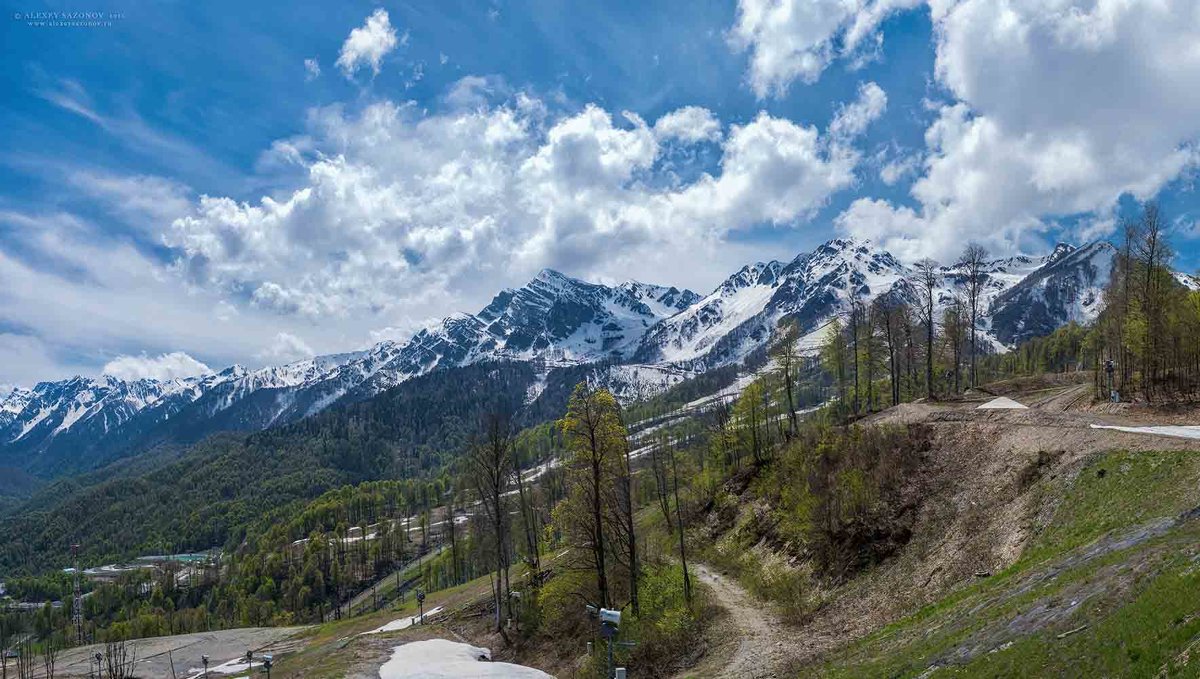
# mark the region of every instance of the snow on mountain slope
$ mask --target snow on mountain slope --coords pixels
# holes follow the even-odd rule
[[[498,359],[546,361],[557,366],[626,359],[648,328],[696,302],[700,297],[691,291],[630,281],[613,287],[584,282],[547,269],[522,288],[502,290],[478,315],[457,314],[417,333],[410,342],[392,347],[391,354],[376,373],[353,392],[353,397],[368,397],[412,377],[439,368],[467,365],[483,360]]]
[[[916,292],[909,282],[914,271],[867,240],[834,239],[784,265],[776,261],[744,267],[696,305],[650,329],[634,357],[639,361],[655,364],[666,363],[698,371],[738,361],[766,345],[779,322],[786,318],[795,322],[801,331],[803,345],[812,351],[818,345],[825,325],[833,318],[846,316],[855,300],[867,302],[888,293],[916,302]],[[1071,260],[1075,247],[1061,243],[1050,255],[1038,257],[1020,255],[986,262],[981,307],[985,310],[1010,289],[1046,267]],[[935,301],[939,313],[963,293],[967,280],[963,265],[940,266]],[[1074,315],[1086,315],[1087,299],[1077,302],[1083,306]],[[1002,347],[989,335],[983,341]],[[1070,263],[1059,266],[1055,271],[1064,271]]]
[[[634,364],[607,365],[598,369],[589,376],[589,383],[596,387],[601,387],[607,390],[623,403],[628,403],[652,397],[679,383],[697,375],[698,373],[671,365]]]
[[[1093,321],[1100,313],[1103,303],[1103,291],[1111,276],[1115,248],[1107,242],[1097,242],[1064,253],[1058,257],[1051,256],[1045,265],[1032,272],[1022,280],[995,297],[989,305],[988,317],[991,332],[999,342],[1009,346],[1037,336],[1044,335],[1069,322],[1086,323]]]
[[[1191,275],[1180,272],[1174,272],[1174,276],[1178,282],[1189,290],[1195,291],[1200,290],[1200,276]]]
[[[640,361],[650,363],[669,363],[699,370],[735,362],[766,345],[780,320],[786,317],[796,321],[803,335],[812,333],[834,316],[846,312],[853,300],[870,298],[890,291],[910,272],[889,253],[873,247],[870,242],[851,239],[836,239],[826,243],[810,253],[801,254],[786,265],[776,261],[747,266],[722,283],[715,291],[690,308],[656,326],[645,337],[635,356]]]
[[[0,394],[0,463],[29,460],[50,451],[42,466],[52,468],[58,458],[93,455],[97,461],[161,442],[188,443],[220,430],[252,431],[310,416],[336,403],[367,399],[424,373],[498,359],[537,362],[540,381],[529,388],[528,399],[536,400],[552,371],[596,364],[588,379],[608,387],[624,400],[647,397],[706,370],[740,361],[766,348],[781,319],[795,321],[807,351],[817,349],[832,318],[847,316],[853,303],[891,294],[916,302],[911,269],[867,240],[834,239],[787,262],[760,262],[741,268],[704,297],[687,290],[630,281],[614,286],[586,282],[546,269],[523,287],[501,291],[478,314],[453,314],[403,342],[386,341],[359,352],[331,355],[255,370],[234,366],[206,376],[166,381],[73,378]],[[999,349],[1071,321],[1089,321],[1097,315],[1111,267],[1113,246],[1099,242],[1078,249],[1062,243],[1045,257],[1013,256],[986,263],[983,302],[986,311],[984,341]],[[937,306],[942,309],[963,291],[967,279],[960,264],[938,268]]]
[[[735,331],[740,324],[763,312],[779,285],[779,275],[784,265],[777,261],[747,265],[728,278],[711,294],[652,329],[642,341],[638,356],[645,362],[680,363],[694,359],[710,351],[717,341]]]
[[[630,281],[613,287],[583,282],[546,269],[526,286],[501,292],[478,315],[456,314],[400,343],[385,341],[364,351],[316,357],[284,365],[251,370],[236,365],[217,373],[188,379],[124,381],[108,376],[39,383],[31,391],[15,390],[0,399],[0,454],[23,458],[48,451],[105,457],[111,448],[132,444],[151,445],[160,441],[190,442],[218,430],[254,430],[310,416],[341,400],[365,399],[434,369],[466,365],[488,359],[545,360],[565,365],[624,358],[649,327],[695,302],[699,297],[691,291]]]
[[[529,358],[550,353],[562,359],[588,362],[617,355],[622,356],[636,343],[650,326],[692,304],[699,297],[689,291],[631,282],[612,287],[584,282],[547,269],[522,289],[503,291],[475,317],[484,324],[481,344],[495,347],[496,353],[515,358]]]
[[[0,432],[25,409],[30,397],[30,391],[16,386],[9,387],[6,385],[0,392]]]

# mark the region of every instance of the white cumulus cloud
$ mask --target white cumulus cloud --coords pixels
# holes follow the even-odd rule
[[[312,357],[315,353],[311,347],[302,339],[292,334],[285,332],[279,332],[268,346],[255,356],[266,364],[273,365],[285,364]]]
[[[654,124],[653,131],[658,140],[675,139],[685,143],[695,143],[705,141],[720,141],[722,134],[721,122],[710,110],[697,106],[686,106],[662,115]]]
[[[885,112],[887,105],[887,96],[883,89],[873,82],[867,82],[860,85],[858,99],[854,102],[840,106],[829,126],[830,134],[839,139],[849,138],[862,134],[871,123],[879,118]]]
[[[208,366],[183,352],[172,352],[154,356],[141,355],[137,356],[124,355],[109,361],[102,369],[101,373],[125,380],[152,379],[161,381],[189,377],[211,373],[212,371]]]
[[[815,128],[764,113],[723,133],[714,115],[697,107],[667,113],[652,126],[632,112],[614,114],[593,104],[567,115],[547,116],[547,105],[524,92],[492,106],[483,99],[436,114],[383,100],[353,115],[336,106],[311,113],[311,152],[298,157],[307,169],[307,179],[288,193],[250,203],[213,195],[202,197],[191,214],[176,220],[164,239],[180,254],[176,268],[207,288],[248,295],[252,306],[282,315],[312,318],[376,313],[397,319],[429,317],[438,302],[462,298],[487,299],[501,279],[515,283],[548,265],[582,276],[623,276],[705,286],[743,256],[724,241],[729,232],[763,223],[796,224],[808,218],[835,193],[853,184],[860,154],[843,140],[879,111],[879,96],[865,87],[863,100],[843,109],[858,120],[834,137]],[[666,151],[665,139],[690,136],[720,142],[719,173],[702,173],[683,184],[653,181],[656,164]],[[699,261],[683,262],[678,255],[684,245]]]
[[[798,79],[806,83],[815,82],[827,66],[837,57],[854,54],[862,45],[871,43],[865,39],[876,35],[879,24],[892,12],[918,5],[921,0],[739,0],[736,23],[728,33],[730,45],[736,50],[749,53],[750,61],[746,81],[759,98],[785,95],[791,82]]]
[[[347,78],[352,77],[356,71],[363,67],[370,67],[374,75],[379,73],[383,58],[400,44],[396,31],[391,24],[387,10],[380,8],[374,11],[366,20],[363,26],[353,29],[343,44],[336,62]]]
[[[937,117],[927,130],[923,172],[910,189],[918,209],[888,206],[863,198],[838,220],[846,231],[875,238],[895,249],[921,255],[948,256],[966,240],[978,240],[999,249],[1039,244],[1047,223],[1064,216],[1090,215],[1078,235],[1095,238],[1112,228],[1111,212],[1122,194],[1146,200],[1196,164],[1200,122],[1200,10],[1192,0],[1162,0],[1153,2],[1045,0],[967,0],[934,4],[937,81],[955,100],[937,107]]]

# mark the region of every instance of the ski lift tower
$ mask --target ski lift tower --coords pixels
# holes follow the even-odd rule
[[[73,544],[71,548],[74,559],[73,588],[73,605],[72,618],[76,633],[76,639],[77,645],[83,645],[83,611],[80,579],[81,573],[79,557],[79,544]]]

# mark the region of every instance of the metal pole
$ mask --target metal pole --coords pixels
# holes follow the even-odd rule
[[[613,677],[613,669],[614,665],[613,658],[613,639],[611,636],[607,641],[607,652],[608,656],[607,663],[607,672],[606,676],[610,679]]]

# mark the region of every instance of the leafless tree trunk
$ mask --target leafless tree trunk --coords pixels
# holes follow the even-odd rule
[[[24,641],[19,646],[17,650],[18,654],[17,661],[17,673],[18,679],[32,679],[34,675],[35,659],[35,653],[32,644],[28,641]]]
[[[853,357],[852,365],[854,385],[853,411],[856,416],[860,413],[859,359],[859,339],[861,320],[861,302],[857,299],[852,302],[851,313],[850,330],[852,334],[851,349]]]
[[[663,452],[668,444],[665,436],[650,447],[651,469],[655,479],[656,494],[660,508],[663,513],[664,520],[669,532],[673,532],[670,509],[669,489],[666,470],[662,460]]]
[[[934,314],[934,293],[937,287],[937,264],[933,260],[926,258],[915,263],[916,275],[915,284],[921,296],[921,311],[922,319],[926,325],[926,373],[925,377],[926,397],[932,399],[934,395],[933,382],[934,334],[935,319]]]
[[[686,550],[685,531],[678,491],[678,475],[675,451],[670,451],[672,468],[674,492],[676,508],[677,527],[679,542],[680,557],[684,588],[685,599],[690,610],[692,603],[692,594],[690,576],[688,571]]]
[[[628,437],[624,437],[622,442],[624,451],[624,463],[621,482],[623,487],[622,507],[624,514],[630,574],[630,603],[634,617],[640,617],[638,586],[640,571],[638,559],[634,521],[634,511],[633,496],[634,492],[631,453]],[[626,431],[622,413],[617,413],[621,420],[621,431]]]
[[[507,530],[508,512],[505,494],[512,475],[511,436],[509,422],[501,414],[494,412],[485,416],[482,440],[478,439],[472,443],[468,461],[474,482],[487,518],[491,526],[496,554],[496,630],[508,641],[503,624],[502,610],[507,610],[511,614],[508,589],[508,572],[509,566]]]
[[[799,355],[798,349],[799,331],[793,321],[789,321],[781,327],[780,337],[772,352],[782,376],[782,380],[786,394],[786,400],[789,429],[788,438],[794,437],[798,429],[798,423],[794,397],[794,375]]]
[[[529,570],[532,582],[536,584],[538,582],[537,578],[540,573],[540,561],[537,518],[532,498],[528,496],[533,489],[525,490],[524,473],[519,464],[514,461],[514,469],[527,552],[526,559],[526,564]]]
[[[137,660],[137,650],[135,645],[129,644],[124,640],[106,641],[103,657],[107,679],[132,679],[134,670]]]
[[[50,636],[45,642],[42,648],[42,660],[44,677],[47,679],[53,679],[55,672],[55,666],[59,648],[55,639]]]
[[[987,251],[981,246],[973,243],[968,245],[960,260],[966,279],[966,289],[969,306],[970,338],[970,386],[974,387],[978,385],[977,370],[977,330],[980,318],[980,306],[984,284],[986,277],[985,268],[987,257]]]

